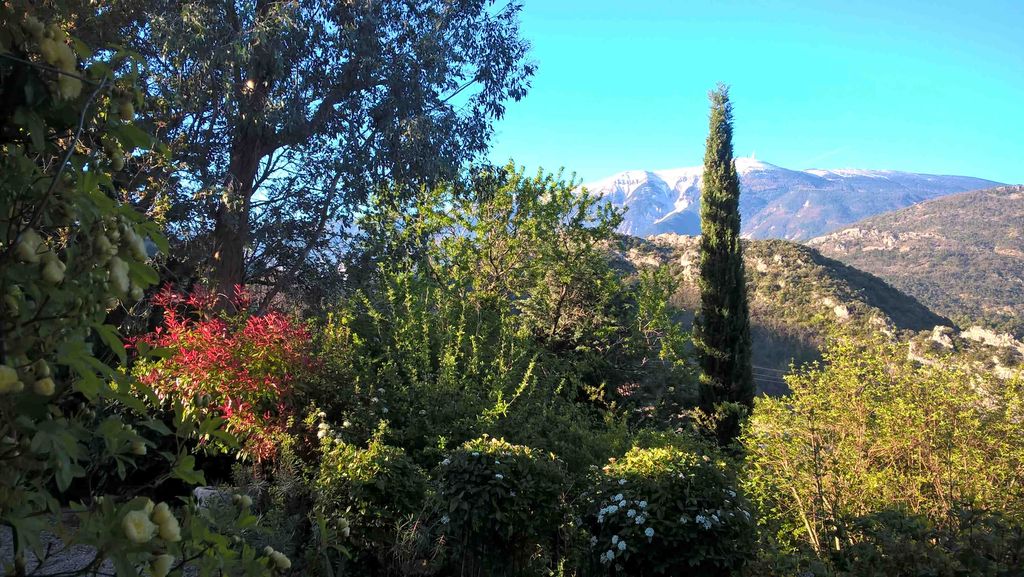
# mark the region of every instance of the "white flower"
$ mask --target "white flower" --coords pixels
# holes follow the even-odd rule
[[[378,402],[378,398],[375,396],[370,399],[371,403],[376,403]]]
[[[347,428],[351,426],[351,424],[349,420],[344,420],[342,426],[345,428]]]
[[[517,493],[514,491],[510,491],[510,496],[512,497],[516,497]]]
[[[646,508],[647,506],[647,501],[645,500],[641,500],[638,504],[640,508]]]
[[[620,541],[618,544],[618,549],[621,551],[625,551],[625,550],[627,547],[626,542],[624,541]]]
[[[592,547],[596,545],[598,541],[598,539],[596,536],[592,536],[590,540],[590,543]]]
[[[655,532],[653,528],[649,527],[645,530],[644,534],[650,539],[655,535]]]
[[[471,453],[473,457],[478,457],[480,453],[476,451],[475,451]]]
[[[619,485],[623,485],[626,484],[627,481],[624,479],[619,479],[618,482]]]
[[[495,473],[495,478],[499,480],[501,480],[503,479],[503,475],[499,473],[497,473],[496,475]]]
[[[614,496],[612,500],[615,501],[623,501],[624,499],[624,495],[620,493],[615,496]]]
[[[387,407],[383,407],[382,409],[382,413],[385,414],[386,414],[390,411],[389,410]]]
[[[495,459],[494,463],[495,465],[499,465],[500,463],[501,462],[496,459]]]
[[[385,389],[383,388],[379,388],[377,389],[378,393],[383,394],[385,391]]]
[[[442,466],[446,466],[450,465],[450,461],[451,462],[449,458],[446,458],[441,462]]]
[[[619,508],[615,505],[609,505],[607,509],[608,514],[613,514],[617,512]]]
[[[636,515],[636,511],[633,509],[629,509],[627,512],[627,517],[630,518],[634,518]]]
[[[601,513],[600,511],[597,517],[597,521],[600,523],[603,523],[605,518],[604,514],[603,510]]]
[[[164,522],[159,525],[159,534],[162,539],[168,542],[177,542],[181,540],[180,525],[175,517],[171,516]]]
[[[156,557],[151,563],[150,568],[150,572],[153,577],[165,577],[169,573],[175,559],[172,555],[167,554],[163,554]]]
[[[619,542],[619,538],[618,535],[613,535],[611,539],[611,543],[614,545],[615,545]]]
[[[450,520],[449,516],[446,514],[441,517],[440,522],[443,524],[448,524]]]
[[[274,562],[278,569],[283,571],[289,569],[291,566],[291,561],[282,553],[278,551],[274,551],[270,556],[271,560]]]
[[[144,510],[134,510],[127,513],[122,520],[122,528],[127,538],[132,542],[138,544],[145,543],[151,540],[156,533],[158,528],[149,518],[149,514]]]
[[[635,524],[640,525],[644,524],[647,518],[643,515],[638,515],[635,520]]]
[[[318,430],[317,437],[319,439],[323,439],[328,433],[328,431],[324,429],[320,429],[322,430]]]

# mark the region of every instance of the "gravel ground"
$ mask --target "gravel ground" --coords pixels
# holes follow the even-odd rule
[[[60,540],[54,534],[47,532],[42,535],[44,544],[49,550],[49,554],[41,565],[35,556],[31,555],[27,561],[27,575],[50,576],[71,573],[85,569],[94,558],[95,550],[87,546],[78,546],[64,547]],[[12,540],[12,531],[7,527],[0,527],[0,575],[13,575],[14,546]],[[99,572],[90,575],[114,575],[113,566],[108,562],[101,567]]]

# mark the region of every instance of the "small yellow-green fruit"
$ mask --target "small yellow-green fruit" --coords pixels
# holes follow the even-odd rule
[[[57,43],[48,38],[45,38],[39,42],[39,50],[47,64],[54,65],[58,63],[59,59]]]
[[[67,266],[56,257],[47,261],[42,270],[42,278],[47,282],[54,285],[60,284],[64,279],[64,274]]]
[[[0,365],[0,394],[12,392],[16,392],[17,384],[20,383],[18,372],[13,368],[6,365]]]
[[[127,100],[121,100],[118,111],[121,118],[129,121],[133,119],[135,115],[134,107],[131,101]]]
[[[128,265],[121,259],[115,256],[111,258],[108,268],[110,277],[110,281],[115,293],[119,296],[123,296],[129,291],[130,287],[128,276]]]
[[[35,230],[30,228],[22,232],[15,247],[15,256],[23,262],[30,263],[38,263],[42,253],[46,252],[44,241]]]
[[[130,450],[132,454],[141,456],[147,454],[147,446],[143,441],[137,440],[131,442]]]
[[[71,72],[76,71],[77,58],[72,48],[68,44],[62,43],[57,44],[57,56],[59,61],[60,67],[66,71]]]
[[[33,389],[36,394],[43,396],[52,396],[55,392],[55,384],[51,377],[45,377],[34,381]]]
[[[128,236],[128,246],[131,253],[137,260],[145,261],[148,256],[144,241],[140,235],[131,232]]]
[[[23,27],[25,31],[29,33],[32,37],[38,41],[42,39],[45,28],[42,22],[33,16],[27,16]]]
[[[80,79],[76,77],[64,75],[61,75],[58,81],[58,86],[61,98],[65,100],[71,100],[77,98],[81,93],[82,87],[82,83]]]
[[[130,290],[129,297],[133,302],[137,302],[141,301],[144,297],[144,292],[142,288],[137,285],[133,285]]]

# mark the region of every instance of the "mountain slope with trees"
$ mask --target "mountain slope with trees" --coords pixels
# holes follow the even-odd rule
[[[964,326],[977,324],[999,331],[1009,332],[1019,338],[1024,335],[1024,186],[1006,186],[948,196],[864,220],[843,229],[807,242],[823,254],[879,276],[906,293],[913,295],[932,309]]]
[[[792,363],[799,365],[819,358],[819,352],[827,334],[838,327],[849,334],[868,335],[879,332],[906,333],[931,330],[938,325],[952,326],[951,320],[934,313],[915,299],[894,288],[879,278],[827,257],[806,246],[782,240],[745,240],[743,250],[750,306],[754,364],[758,389],[763,392],[776,393],[786,390],[780,380]],[[667,265],[677,285],[671,301],[680,311],[680,318],[687,326],[699,307],[700,295],[698,285],[699,237],[666,234],[643,239],[624,237],[625,249],[621,256],[634,269]]]

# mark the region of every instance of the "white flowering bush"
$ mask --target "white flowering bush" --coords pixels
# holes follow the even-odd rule
[[[611,460],[596,480],[593,490],[583,496],[588,509],[585,523],[590,533],[588,545],[593,566],[601,567],[599,574],[632,575],[730,575],[742,567],[753,551],[755,528],[748,503],[740,494],[728,463],[712,448],[698,441],[676,435],[641,436],[640,446],[632,448],[623,458]]]
[[[565,488],[564,466],[554,455],[493,438],[483,437],[466,443],[442,461],[437,468],[437,499],[440,530],[448,546],[447,564],[453,568],[464,568],[467,574],[500,575],[526,575],[546,573],[564,516],[563,495]]]

